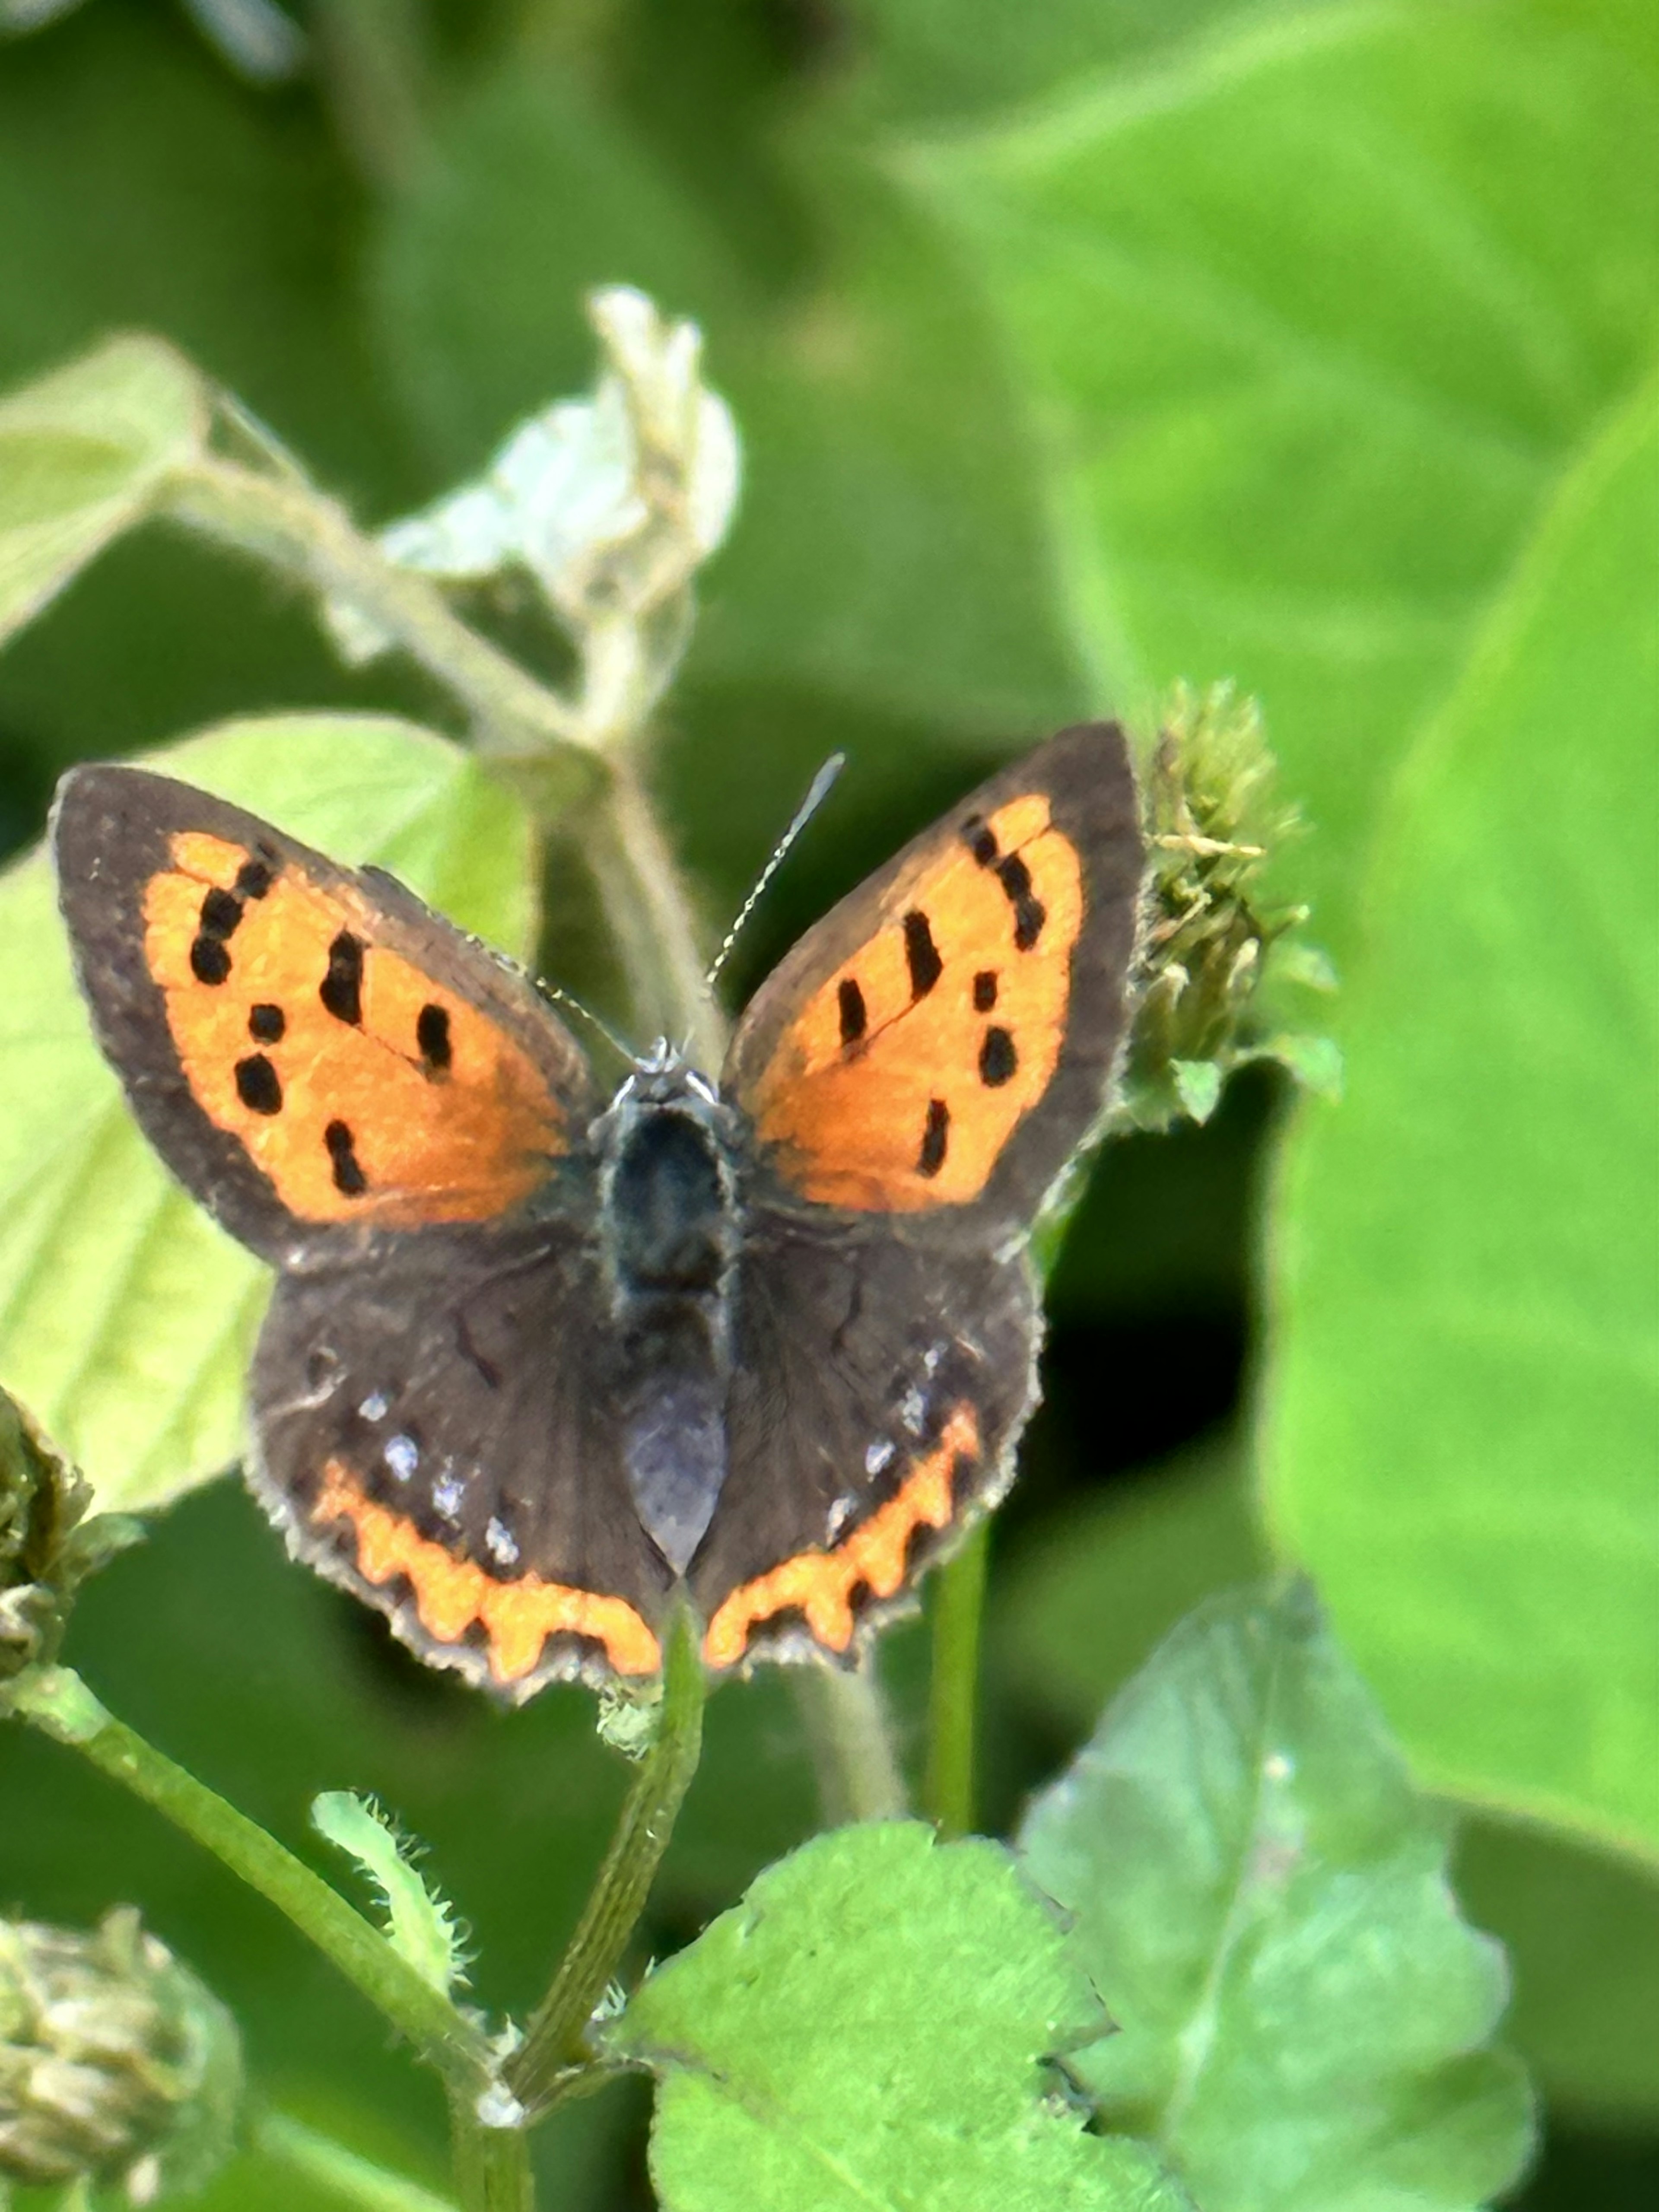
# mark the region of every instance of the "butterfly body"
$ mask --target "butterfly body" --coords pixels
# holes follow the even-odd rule
[[[1039,1312],[1024,1244],[1041,1199],[1104,1106],[1121,1035],[1141,867],[1134,793],[1121,732],[1091,725],[997,777],[811,931],[755,999],[717,1080],[660,1045],[605,1099],[569,1034],[528,981],[376,873],[343,870],[225,803],[133,769],[88,768],[67,778],[55,823],[63,898],[95,1027],[157,1149],[223,1224],[278,1269],[252,1370],[250,1480],[297,1554],[384,1611],[416,1650],[515,1698],[561,1674],[649,1676],[670,1596],[683,1585],[705,1622],[704,1657],[717,1670],[767,1656],[842,1657],[1005,1486],[1035,1391]]]

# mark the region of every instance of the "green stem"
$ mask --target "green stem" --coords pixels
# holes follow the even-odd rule
[[[282,2113],[263,2112],[255,2116],[251,2130],[253,2147],[267,2161],[281,2164],[361,2212],[459,2212],[453,2200],[440,2197],[402,2176],[392,2173],[302,2123]]]
[[[936,1577],[932,1606],[932,1665],[929,1705],[929,1738],[923,1796],[927,1814],[945,1838],[971,1832],[975,1818],[975,1761],[980,1651],[988,1553],[989,1522],[981,1521]]]
[[[697,1626],[683,1603],[672,1614],[666,1632],[663,1695],[656,1738],[630,1790],[609,1850],[546,1996],[531,2022],[523,2044],[503,2070],[510,2089],[533,2117],[563,2094],[568,2075],[589,2065],[588,2027],[593,2014],[620,1966],[699,1759],[705,1685]]]
[[[220,458],[196,459],[168,481],[162,495],[163,513],[298,577],[318,595],[345,601],[410,655],[468,708],[476,723],[475,743],[481,754],[505,758],[543,757],[555,746],[592,750],[595,737],[580,711],[540,684],[514,660],[458,617],[431,580],[392,563],[356,527],[344,508],[301,479],[274,476]]]
[[[705,963],[686,892],[645,789],[630,761],[620,754],[613,757],[613,775],[596,813],[595,834],[586,847],[606,917],[630,989],[635,1018],[644,1035],[665,1036],[686,1049],[694,1065],[717,1078],[724,1060],[727,1027],[705,979]]]
[[[908,1809],[907,1791],[896,1756],[885,1700],[872,1662],[869,1658],[850,1673],[818,1666],[797,1671],[796,1696],[817,1772],[822,1816],[826,1825],[904,1817]]]
[[[535,2191],[527,2139],[521,2122],[505,2127],[487,2126],[479,2118],[477,2100],[457,2096],[451,2102],[452,2143],[454,2173],[463,2212],[535,2212]]]
[[[343,1897],[263,1829],[108,1713],[72,1669],[41,1668],[9,1686],[11,1709],[49,1735],[76,1748],[100,1771],[155,1808],[285,1914],[448,2081],[454,2094],[476,2100],[492,2079],[491,2056],[481,2033],[417,1972]]]

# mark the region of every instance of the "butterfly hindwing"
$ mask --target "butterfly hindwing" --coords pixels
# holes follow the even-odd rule
[[[139,1121],[168,1166],[234,1234],[266,1257],[280,1260],[343,1231],[496,1218],[529,1197],[567,1146],[589,1090],[585,1059],[528,981],[385,877],[342,869],[229,804],[142,770],[99,765],[75,771],[62,785],[52,824],[63,906],[100,1044],[124,1081]]]
[[[892,1216],[974,1206],[999,1218],[1030,1220],[1046,1190],[1100,1115],[1124,1030],[1126,980],[1135,940],[1143,848],[1127,742],[1116,725],[1085,725],[1065,732],[981,787],[860,886],[802,939],[757,994],[734,1039],[726,1081],[753,1118],[761,1147],[787,1190],[819,1205]]]
[[[718,1668],[766,1656],[846,1656],[963,1528],[1000,1496],[1012,1474],[1012,1445],[1036,1397],[1036,1297],[1023,1254],[997,1255],[981,1243],[897,1234],[885,1222],[761,1207],[750,1216],[737,1293],[738,1334],[726,1425],[728,1467],[718,1510],[690,1580],[708,1626],[704,1655]]]
[[[656,1629],[672,1577],[639,1525],[622,1467],[603,1292],[591,1237],[556,1219],[487,1234],[462,1226],[383,1238],[349,1265],[280,1277],[252,1372],[256,1489],[297,1554],[390,1616],[396,1632],[422,1656],[517,1698],[562,1674],[651,1675],[660,1663]]]

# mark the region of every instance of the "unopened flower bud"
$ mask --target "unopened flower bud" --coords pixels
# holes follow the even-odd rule
[[[139,1539],[139,1524],[124,1516],[85,1516],[93,1494],[82,1478],[56,1455],[21,1408],[0,1392],[0,1691],[27,1668],[54,1658],[77,1585],[116,1553]]]
[[[1329,990],[1334,982],[1324,957],[1298,938],[1309,909],[1275,898],[1267,884],[1271,861],[1301,827],[1295,811],[1274,797],[1276,763],[1265,742],[1255,704],[1221,687],[1200,697],[1178,692],[1152,758],[1145,791],[1152,880],[1143,982],[1123,1085],[1123,1115],[1136,1127],[1160,1129],[1176,1118],[1207,1119],[1231,1070],[1252,1060],[1279,1060],[1310,1089],[1335,1089],[1340,1068],[1331,1041],[1301,1026],[1307,1012],[1288,1003],[1297,990]]]
[[[228,2155],[243,2089],[240,2038],[228,2012],[140,1923],[134,1910],[113,1909],[94,1933],[0,1920],[0,2180],[45,2186],[82,2179],[118,2191],[136,2207],[202,2187]]]

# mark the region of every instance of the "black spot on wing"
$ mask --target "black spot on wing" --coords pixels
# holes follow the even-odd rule
[[[994,1008],[998,1000],[999,979],[996,971],[980,971],[974,978],[972,1000],[975,1011],[986,1013]]]
[[[994,832],[982,817],[975,814],[962,824],[961,835],[978,864],[985,868],[992,866],[999,857],[1000,848]]]
[[[947,1153],[950,1121],[949,1107],[944,1100],[934,1098],[929,1102],[924,1131],[917,1161],[917,1172],[926,1177],[936,1176],[942,1168]]]
[[[331,1161],[335,1187],[345,1195],[361,1195],[367,1188],[367,1178],[356,1156],[354,1134],[349,1125],[342,1121],[334,1119],[325,1129],[325,1142]]]
[[[263,899],[268,892],[273,879],[271,868],[260,860],[251,860],[240,867],[235,880],[235,891],[244,899]]]
[[[210,986],[218,986],[224,982],[231,973],[232,961],[227,947],[220,939],[198,934],[192,941],[190,956],[191,969],[199,982]]]
[[[902,925],[913,1000],[919,1000],[932,992],[943,971],[944,963],[934,944],[927,915],[918,909],[905,914]]]
[[[428,1003],[422,1007],[416,1021],[416,1042],[428,1073],[436,1073],[447,1071],[452,1064],[453,1052],[448,1011],[436,1003]]]
[[[216,886],[209,890],[203,899],[199,917],[199,930],[202,936],[222,940],[228,939],[234,933],[242,918],[242,903],[233,893]]]
[[[1007,856],[997,863],[996,872],[1013,911],[1016,947],[1022,951],[1030,950],[1037,941],[1047,919],[1046,908],[1035,894],[1029,869],[1024,860],[1017,854]]]
[[[238,1094],[243,1104],[251,1110],[264,1115],[274,1115],[282,1110],[283,1091],[274,1064],[262,1053],[241,1060],[235,1064],[234,1075]]]
[[[987,1087],[995,1088],[1007,1084],[1018,1069],[1018,1054],[1012,1035],[1005,1027],[991,1026],[987,1029],[981,1042],[978,1062],[980,1079]]]
[[[280,1042],[285,1034],[286,1021],[283,1008],[273,1003],[258,1003],[250,1008],[248,1018],[248,1033],[257,1042],[271,1043]]]
[[[841,1042],[845,1048],[857,1042],[866,1035],[867,1024],[867,1011],[861,989],[856,979],[842,978],[837,990]]]
[[[328,969],[318,992],[323,1006],[335,1018],[349,1025],[360,1026],[362,1019],[362,990],[364,944],[349,931],[341,931],[330,945]]]

